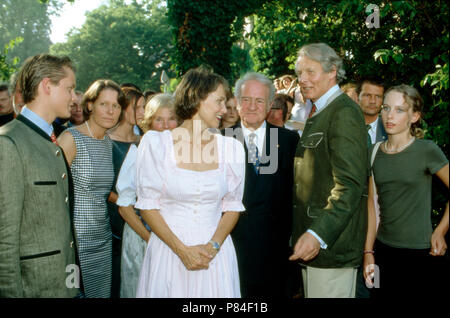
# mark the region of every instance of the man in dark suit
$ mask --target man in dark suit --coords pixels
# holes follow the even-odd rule
[[[371,144],[374,144],[379,141],[383,141],[387,139],[387,135],[384,128],[380,115],[381,108],[384,96],[384,83],[380,78],[372,76],[362,78],[356,89],[356,93],[358,94],[358,98],[359,104],[363,112],[366,125],[370,125],[368,132],[371,139]]]
[[[239,139],[244,145],[248,159],[246,166],[246,173],[243,203],[246,209],[242,214],[235,228],[231,234],[236,248],[240,277],[242,297],[260,296],[279,297],[287,296],[286,286],[289,269],[290,240],[292,219],[292,203],[293,161],[297,142],[299,138],[298,134],[283,128],[269,124],[265,120],[275,94],[275,89],[271,81],[262,74],[254,73],[248,73],[236,82],[235,90],[241,122],[234,126],[224,130],[225,135],[230,135]]]
[[[293,242],[296,242],[291,260],[295,261],[300,260],[304,266],[302,270],[305,296],[309,298],[318,297],[355,297],[357,267],[361,264],[367,226],[367,193],[368,167],[367,132],[362,111],[356,103],[340,90],[338,83],[343,79],[345,72],[342,67],[342,60],[331,47],[323,43],[308,44],[300,49],[296,65],[296,70],[303,96],[312,102],[312,110],[297,148],[295,162],[294,211]]]
[[[74,297],[78,294],[80,283],[79,271],[76,262],[76,249],[71,221],[71,193],[70,172],[62,150],[55,143],[52,123],[56,117],[70,117],[70,105],[75,98],[75,76],[72,64],[68,57],[60,58],[46,54],[42,54],[27,59],[21,69],[18,80],[19,89],[26,105],[17,118],[0,128],[0,297]]]
[[[364,76],[356,87],[356,93],[358,96],[358,102],[363,112],[368,134],[368,145],[372,145],[379,141],[383,141],[387,139],[387,134],[384,128],[380,113],[384,97],[385,85],[381,78],[374,76]],[[357,279],[356,298],[370,298],[370,291],[366,286],[363,274],[363,270],[360,266],[358,270]],[[371,153],[371,147],[369,147],[369,158]]]

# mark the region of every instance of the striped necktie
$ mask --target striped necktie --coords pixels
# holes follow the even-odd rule
[[[317,108],[315,104],[313,102],[312,107],[312,108],[308,116],[308,119],[312,117],[317,110]]]
[[[259,160],[258,149],[255,142],[256,135],[255,133],[251,133],[249,134],[248,145],[248,150],[249,162],[252,163],[255,169],[256,174],[260,173],[259,172],[259,168],[260,162]]]

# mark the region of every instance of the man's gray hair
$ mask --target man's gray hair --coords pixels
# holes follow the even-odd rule
[[[269,78],[264,75],[260,73],[252,72],[248,72],[235,83],[235,95],[239,106],[239,102],[241,95],[241,89],[242,87],[247,81],[254,80],[259,82],[267,87],[269,91],[269,99],[267,102],[267,108],[270,108],[270,106],[275,96],[275,91],[276,93],[275,87],[273,83]]]
[[[296,61],[295,69],[298,75],[298,63],[300,57],[306,57],[320,63],[324,71],[327,73],[331,72],[335,67],[336,71],[336,79],[337,83],[343,82],[341,81],[345,79],[345,71],[343,67],[343,63],[342,59],[338,56],[334,49],[328,45],[324,43],[315,43],[311,44],[308,44],[301,47],[298,53],[297,63]]]

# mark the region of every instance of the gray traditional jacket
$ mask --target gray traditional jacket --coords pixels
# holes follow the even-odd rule
[[[70,218],[69,178],[65,159],[61,148],[51,142],[50,138],[26,118],[20,116],[0,129],[0,297],[75,297],[78,293],[78,288],[74,287],[76,280],[69,275],[76,274],[75,265],[75,247]]]

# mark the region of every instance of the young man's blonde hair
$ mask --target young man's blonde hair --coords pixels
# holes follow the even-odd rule
[[[40,54],[29,58],[26,60],[21,68],[17,77],[17,87],[22,95],[23,101],[26,104],[31,102],[36,98],[38,87],[41,82],[44,78],[49,78],[52,83],[56,85],[64,78],[68,76],[68,75],[64,67],[70,68],[75,73],[75,69],[70,58],[66,56],[60,57],[47,54]]]

